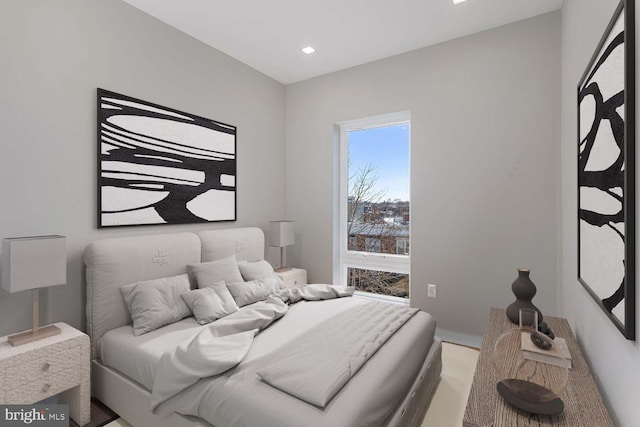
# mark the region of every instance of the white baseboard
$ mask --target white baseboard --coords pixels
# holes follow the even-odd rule
[[[481,347],[482,340],[482,336],[478,336],[474,335],[457,332],[439,328],[436,328],[436,335],[441,338],[443,342],[449,342],[454,344],[458,344],[470,347],[479,348]]]

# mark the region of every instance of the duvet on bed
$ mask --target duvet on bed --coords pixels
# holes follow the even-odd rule
[[[398,330],[386,337],[385,342],[323,408],[310,404],[264,382],[257,373],[265,373],[278,362],[287,358],[287,353],[296,351],[297,344],[318,325],[340,319],[348,312],[363,308],[367,301],[359,298],[344,298],[324,301],[305,301],[291,305],[285,316],[256,335],[244,358],[238,365],[222,374],[200,380],[164,403],[164,410],[175,410],[183,414],[199,416],[217,427],[234,426],[299,426],[302,419],[307,426],[370,426],[383,425],[408,390],[428,352],[434,339],[435,322],[431,316],[423,312],[419,312],[405,320]],[[103,363],[117,370],[151,390],[162,355],[200,333],[206,326],[199,326],[192,317],[137,337],[133,336],[130,325],[106,333],[97,346]],[[250,304],[232,315],[242,316],[242,311],[252,309]]]

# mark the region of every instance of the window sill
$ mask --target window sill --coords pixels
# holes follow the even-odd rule
[[[404,298],[391,296],[372,293],[359,291],[355,291],[354,296],[357,297],[364,298],[392,303],[400,305],[409,306],[409,298]]]

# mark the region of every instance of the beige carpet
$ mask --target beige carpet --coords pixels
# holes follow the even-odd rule
[[[441,379],[431,404],[422,423],[422,427],[458,427],[462,426],[466,404],[475,371],[479,350],[471,348],[447,343],[443,343],[443,367],[441,375]]]
[[[463,417],[479,353],[476,349],[447,343],[443,343],[443,367],[440,383],[430,406],[421,427],[457,427],[462,426]],[[105,427],[132,427],[126,421],[119,419],[106,425]]]

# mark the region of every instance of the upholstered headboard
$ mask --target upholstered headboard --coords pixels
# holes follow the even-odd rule
[[[87,246],[84,253],[84,261],[86,268],[87,294],[87,332],[91,338],[92,358],[96,357],[96,342],[108,331],[131,323],[131,319],[119,289],[120,286],[140,281],[172,276],[186,273],[188,264],[210,261],[234,254],[241,260],[260,260],[264,258],[264,235],[261,229],[252,227],[222,230],[212,230],[195,233],[181,233],[104,239],[96,241]]]
[[[244,260],[249,261],[259,261],[264,259],[265,243],[264,232],[259,228],[252,227],[250,228],[242,228],[202,231],[197,233],[202,243],[202,262],[212,261],[226,257],[235,254],[238,261]]]

